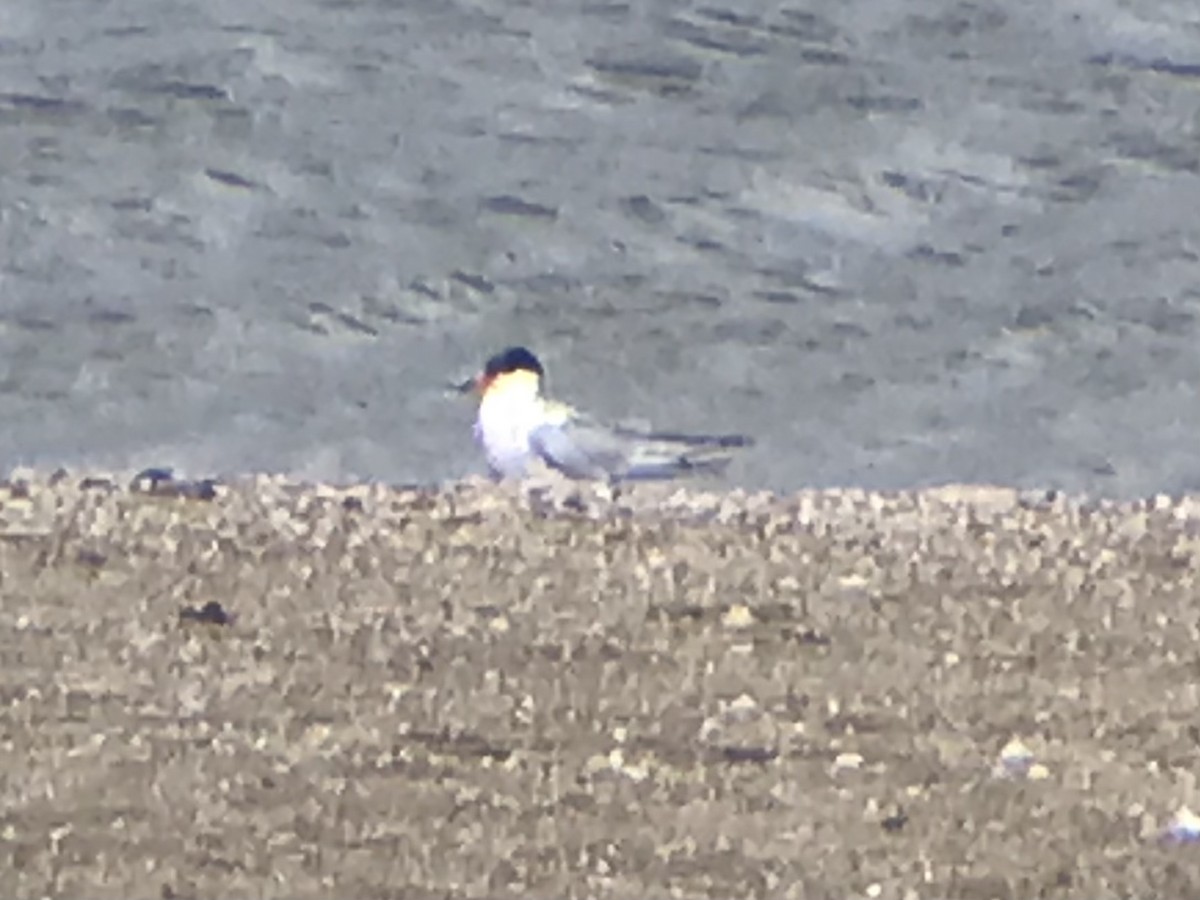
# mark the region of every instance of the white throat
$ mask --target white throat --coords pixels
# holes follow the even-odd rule
[[[532,373],[520,372],[499,376],[483,395],[480,402],[476,427],[476,435],[484,451],[493,474],[499,477],[520,477],[526,475],[531,461],[530,433],[543,422],[543,418],[539,379]]]

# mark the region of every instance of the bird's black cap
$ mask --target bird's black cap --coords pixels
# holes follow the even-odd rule
[[[544,369],[537,357],[525,347],[517,346],[508,348],[492,356],[485,365],[483,375],[485,379],[491,379],[503,374],[519,371],[531,371],[540,377],[544,375]]]

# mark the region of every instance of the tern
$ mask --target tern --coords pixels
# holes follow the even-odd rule
[[[614,482],[642,480],[662,480],[721,473],[731,461],[735,450],[751,445],[753,440],[743,435],[698,435],[645,431],[603,424],[571,406],[543,396],[542,390],[545,369],[535,354],[523,346],[513,346],[491,356],[477,376],[455,387],[459,392],[477,394],[480,403],[474,431],[495,480],[524,479],[548,468],[572,479]]]

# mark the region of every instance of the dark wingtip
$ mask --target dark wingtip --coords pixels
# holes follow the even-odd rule
[[[752,437],[740,434],[710,435],[685,433],[668,431],[643,431],[631,428],[619,427],[614,430],[619,434],[646,440],[656,440],[699,448],[726,449],[730,450],[754,446],[755,442]]]
[[[717,446],[733,449],[754,446],[755,442],[750,435],[727,435],[715,436],[714,440]]]

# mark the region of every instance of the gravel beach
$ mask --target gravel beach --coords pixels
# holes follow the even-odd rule
[[[1199,501],[1179,497],[1119,504],[966,486],[916,493],[711,494],[664,489],[523,492],[474,482],[433,489],[292,484],[265,478],[215,486],[61,473],[12,480],[0,488],[0,790],[0,879],[5,897],[494,897],[875,898],[1186,897],[1200,890],[1198,849],[1162,837],[1171,816],[1196,802]]]

